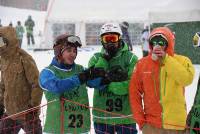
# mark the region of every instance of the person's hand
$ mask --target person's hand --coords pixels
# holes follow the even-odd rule
[[[95,68],[94,66],[92,67],[91,67],[78,74],[79,79],[81,83],[83,83],[89,80],[90,80],[100,77],[104,77],[106,73],[106,72],[103,68],[97,67],[99,68]]]
[[[110,83],[111,82],[119,82],[124,81],[128,79],[128,72],[126,71],[122,68],[120,67],[122,66],[115,66],[113,67],[112,68],[112,69],[108,71],[107,72],[105,76],[102,81],[102,85],[106,85]]]
[[[5,108],[3,104],[0,104],[0,119],[1,119],[5,112]]]

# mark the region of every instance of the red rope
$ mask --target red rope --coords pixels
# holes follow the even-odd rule
[[[89,109],[96,110],[96,111],[103,112],[105,114],[109,114],[122,117],[129,118],[133,119],[133,117],[127,117],[127,115],[119,114],[120,113],[108,112],[108,111],[96,108],[83,104],[79,103],[80,102],[75,102],[71,100],[65,99],[67,98],[63,98],[62,97],[61,102],[63,102],[61,106],[61,111],[63,114],[64,110],[64,101],[67,102],[73,103],[73,104],[81,106]],[[24,116],[24,117],[31,112],[35,111],[41,108],[43,116],[39,117],[44,119],[45,115],[43,112],[43,107],[47,106],[47,105],[55,102],[56,101],[61,101],[59,100],[52,100],[47,103],[40,106],[37,106],[26,110],[12,115],[8,116],[4,118],[0,119],[0,121],[2,121],[10,118]],[[200,128],[192,128],[187,126],[183,126],[170,123],[165,123],[165,125],[173,126],[176,127],[180,127],[188,129],[192,129],[198,131],[200,131]],[[61,128],[61,132],[64,132],[64,123],[69,123],[64,121],[64,116],[65,115],[61,114],[61,125],[63,121],[63,124]],[[127,129],[134,130],[136,129],[131,127],[115,124],[111,124],[109,125],[119,126]],[[38,118],[33,117],[32,120],[30,120],[24,123],[28,123],[33,122],[33,125],[34,125],[34,120],[35,122]],[[21,125],[17,125],[16,122],[14,128],[12,129],[16,131],[18,127],[21,127]],[[149,120],[145,120],[141,119],[142,121],[156,123]],[[7,128],[3,128],[5,134],[6,130],[10,129],[10,127],[9,127]],[[96,130],[95,128],[95,132],[96,131],[102,132],[100,130]],[[34,126],[32,127],[35,129],[38,129],[34,127]],[[93,116],[90,116],[90,120],[91,118]],[[32,130],[33,132],[36,130]],[[42,121],[44,122],[44,120]],[[43,124],[44,127],[44,123]],[[92,127],[91,129],[93,129]],[[104,133],[106,134],[106,132]],[[105,123],[106,125],[106,122]]]

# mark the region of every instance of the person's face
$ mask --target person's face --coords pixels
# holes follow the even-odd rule
[[[62,59],[63,57],[64,64],[71,65],[73,64],[75,59],[76,59],[77,53],[77,49],[74,47],[69,47],[67,48],[66,48],[62,54]]]
[[[112,45],[116,48],[120,47],[119,46],[119,35],[114,33],[108,33],[104,35],[100,38],[102,38],[102,42],[103,42],[105,48],[109,47],[107,48],[111,47],[108,45]]]

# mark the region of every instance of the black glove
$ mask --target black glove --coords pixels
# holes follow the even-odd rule
[[[98,67],[100,68],[96,68],[93,66],[89,68],[78,74],[79,79],[81,83],[81,84],[89,80],[90,80],[100,77],[104,77],[106,73],[106,71],[102,68]]]
[[[0,117],[1,119],[4,114],[5,110],[5,108],[3,104],[0,104]]]
[[[118,66],[111,67],[113,68],[107,72],[101,83],[102,85],[106,85],[110,83],[111,82],[119,82],[124,81],[128,79],[128,72],[121,68],[122,67],[118,65]]]

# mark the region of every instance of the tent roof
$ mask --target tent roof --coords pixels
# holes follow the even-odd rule
[[[79,21],[96,22],[107,21],[120,21],[124,20],[131,21],[141,21],[148,20],[149,11],[150,12],[161,12],[159,11],[166,12],[170,11],[173,12],[188,12],[192,10],[199,10],[200,8],[200,1],[198,0],[175,0],[177,1],[171,0],[160,1],[156,0],[72,0],[74,1],[68,0],[51,0],[49,4],[48,11],[48,21],[72,21],[70,22]]]

